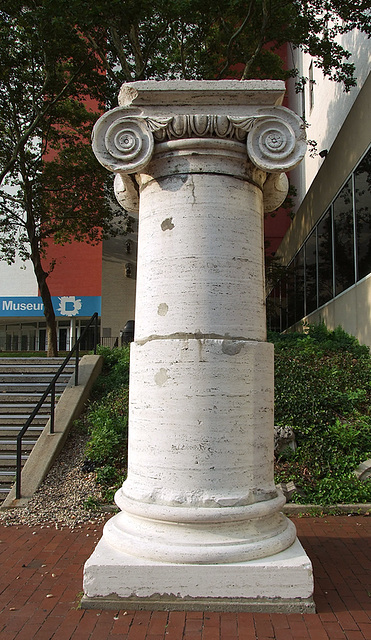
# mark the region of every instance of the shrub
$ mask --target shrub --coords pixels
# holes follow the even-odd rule
[[[90,436],[86,449],[86,458],[96,470],[96,480],[102,487],[103,497],[108,501],[112,501],[114,492],[122,483],[126,475],[127,465],[128,396],[129,368],[129,347],[111,349],[99,347],[98,353],[104,357],[104,363],[102,373],[99,377],[93,391],[93,400],[90,404],[85,416],[85,420]]]
[[[307,328],[307,334],[269,335],[275,346],[275,424],[291,426],[295,432],[298,448],[287,456],[284,451],[276,462],[276,482],[293,480],[305,496],[295,495],[295,501],[328,504],[334,502],[355,502],[371,500],[371,483],[362,483],[352,475],[352,471],[364,460],[370,457],[371,441],[371,418],[370,414],[371,386],[371,357],[367,347],[359,345],[358,341],[340,328],[330,332],[323,324]]]
[[[295,502],[321,504],[371,502],[371,481],[361,483],[352,473],[359,463],[371,457],[371,358],[368,348],[359,344],[356,339],[339,328],[331,332],[323,324],[307,328],[307,333],[269,334],[269,339],[275,344],[275,420],[277,425],[290,426],[294,429],[298,446],[295,452],[288,448],[281,452],[275,465],[276,482],[294,481],[300,490],[294,497]],[[127,466],[128,388],[129,376],[129,347],[118,349],[99,348],[104,360],[103,371],[95,387],[93,400],[86,416],[90,437],[87,447],[87,457],[96,469],[96,481],[101,485],[107,501],[112,501],[113,495],[125,477]]]

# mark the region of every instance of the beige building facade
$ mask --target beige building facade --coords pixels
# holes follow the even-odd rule
[[[132,233],[125,236],[112,237],[103,241],[102,252],[102,296],[101,319],[101,343],[106,346],[121,346],[124,330],[127,322],[135,319],[135,297],[136,287],[138,220],[132,217]]]
[[[338,101],[326,93],[326,84],[333,92],[333,86],[319,74],[313,86],[306,87],[307,95],[296,98],[297,104],[302,99],[302,108],[308,122],[312,119],[312,124],[308,129],[308,137],[317,140],[317,154],[312,158],[308,152],[303,168],[293,173],[292,180],[298,191],[298,207],[293,222],[276,254],[281,264],[288,267],[279,282],[268,296],[268,327],[278,331],[301,330],[306,323],[315,324],[323,321],[330,330],[340,326],[358,338],[360,342],[371,346],[371,125],[370,113],[371,95],[370,57],[367,53],[358,69],[358,85],[350,94],[340,95]]]

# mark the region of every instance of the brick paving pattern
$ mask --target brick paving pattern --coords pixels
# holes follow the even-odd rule
[[[371,626],[370,609],[371,602],[370,567],[370,550],[371,516],[327,516],[322,518],[294,518],[300,540],[313,563],[315,579],[315,592],[316,614],[288,614],[188,612],[114,611],[81,610],[78,606],[81,595],[83,565],[101,536],[101,525],[90,524],[76,530],[20,526],[0,527],[0,640],[104,640],[108,638],[121,640],[371,640]]]

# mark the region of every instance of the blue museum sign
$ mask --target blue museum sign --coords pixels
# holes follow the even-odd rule
[[[101,313],[101,296],[53,296],[52,301],[56,317],[89,317],[96,312]],[[41,297],[22,297],[17,296],[13,297],[0,297],[0,317],[38,317],[43,316],[43,305]]]

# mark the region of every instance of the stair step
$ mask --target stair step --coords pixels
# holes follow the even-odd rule
[[[33,364],[14,364],[10,362],[5,363],[0,361],[0,373],[9,373],[21,371],[27,372],[38,373],[47,373],[49,374],[57,372],[62,363],[54,364],[47,364],[49,363],[41,364],[37,363]],[[68,363],[62,371],[71,371],[75,368],[75,364],[72,360],[72,363]]]
[[[11,452],[16,452],[17,443],[15,439],[13,440],[5,439],[0,439],[0,448],[2,453]],[[22,451],[31,451],[33,447],[36,443],[38,439],[32,439],[32,440],[24,438],[22,441]]]
[[[1,393],[0,391],[0,406],[10,405],[15,406],[19,405],[21,407],[25,405],[31,407],[35,407],[40,399],[42,394],[39,393],[35,394]],[[44,406],[50,406],[50,396],[44,400]]]
[[[16,454],[10,453],[0,453],[0,466],[4,468],[5,467],[14,467],[16,464]],[[24,462],[28,459],[28,455],[24,453],[23,452],[21,458]]]
[[[63,357],[55,357],[51,358],[41,357],[0,357],[0,365],[5,364],[23,365],[27,366],[30,365],[34,365],[53,366],[57,368],[64,362],[65,358]],[[68,364],[69,365],[74,362],[73,357]]]
[[[22,428],[17,425],[7,425],[9,426],[0,425],[0,438],[16,438]],[[25,438],[30,437],[37,438],[43,431],[45,425],[36,425],[32,424],[28,428],[24,436]]]
[[[25,382],[21,382],[15,383],[6,382],[8,383],[0,383],[0,399],[2,396],[2,394],[21,392],[23,394],[33,393],[37,393],[41,396],[46,389],[49,384],[39,383]],[[56,393],[61,393],[65,388],[67,384],[63,383],[57,382],[55,386]]]
[[[28,373],[24,374],[4,373],[0,373],[0,383],[3,385],[11,383],[34,383],[36,378],[37,382],[37,386],[42,384],[45,389],[52,380],[53,376],[49,374],[40,373],[32,375]],[[58,379],[59,383],[63,382],[66,383],[70,380],[71,376],[70,374],[61,374]]]
[[[11,488],[14,483],[14,481],[10,483],[5,483],[0,486],[0,502],[3,502],[5,499]]]
[[[0,425],[5,424],[3,425],[18,424],[23,424],[27,421],[28,416],[21,413],[10,413],[9,415],[4,413],[0,413]],[[48,421],[49,415],[47,414],[41,414],[40,416],[38,413],[32,421],[33,424],[44,424]],[[0,407],[1,410],[1,404]]]
[[[15,481],[17,436],[63,362],[65,358],[31,358],[17,357],[15,358],[0,358],[0,503],[4,500]],[[50,417],[50,393],[22,439],[22,467],[32,450]],[[55,386],[56,402],[71,379],[75,369],[75,362],[73,358],[59,377]]]
[[[0,409],[2,413],[9,415],[15,414],[19,414],[28,416],[31,414],[37,403],[29,404],[31,403],[4,403],[0,402]],[[40,414],[50,413],[51,406],[49,401],[48,403],[43,403],[39,410]],[[0,398],[1,401],[1,395]]]
[[[8,469],[4,470],[1,470],[0,468],[0,478],[1,482],[13,482],[15,478],[14,472]]]

